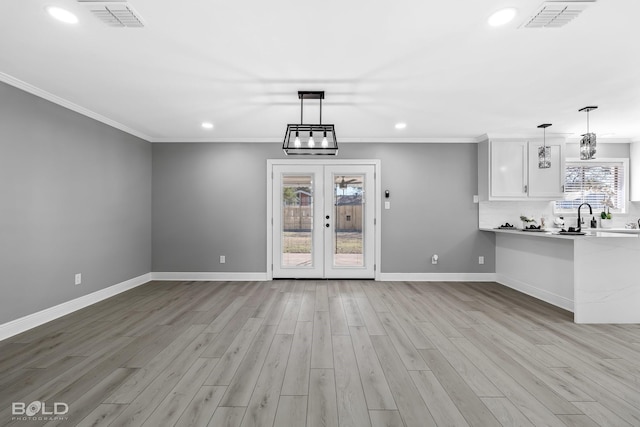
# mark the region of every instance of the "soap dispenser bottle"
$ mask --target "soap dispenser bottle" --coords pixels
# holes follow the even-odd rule
[[[590,222],[590,228],[597,228],[597,222],[594,216],[593,216],[591,221]]]

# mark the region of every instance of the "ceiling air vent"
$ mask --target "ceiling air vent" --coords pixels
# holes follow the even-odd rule
[[[106,24],[113,27],[145,27],[142,19],[135,11],[132,6],[121,0],[117,1],[101,0],[102,1],[84,0],[77,0],[77,1],[86,5],[92,14]]]
[[[561,27],[567,24],[579,15],[592,1],[576,1],[554,2],[549,1],[542,4],[538,9],[521,27],[528,28],[556,28]]]

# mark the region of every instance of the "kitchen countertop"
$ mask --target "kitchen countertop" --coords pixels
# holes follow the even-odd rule
[[[640,236],[640,230],[636,229],[604,229],[600,228],[592,229],[582,229],[587,234],[583,235],[562,235],[557,233],[561,230],[558,228],[551,228],[544,231],[524,231],[518,228],[510,229],[488,228],[480,228],[481,231],[485,231],[518,235],[523,236],[564,239],[568,239],[573,240],[577,239],[610,238],[636,238]]]
[[[640,323],[640,285],[637,279],[637,263],[640,258],[640,231],[636,229],[585,229],[586,235],[558,235],[559,228],[551,228],[544,232],[487,228],[480,229],[495,234],[495,269],[497,282],[572,312],[576,323]]]

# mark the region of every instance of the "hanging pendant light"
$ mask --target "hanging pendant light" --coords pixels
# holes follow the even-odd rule
[[[580,143],[580,160],[590,160],[595,158],[596,148],[596,133],[589,133],[589,112],[598,108],[597,106],[588,106],[577,110],[580,112],[586,111],[587,115],[587,133],[582,135]]]
[[[324,98],[324,91],[299,91],[298,96],[300,100],[301,112],[300,124],[288,124],[283,144],[283,151],[288,155],[337,155],[338,151],[338,146],[335,132],[335,128],[333,124],[322,124],[322,101]],[[320,101],[319,124],[304,124],[303,115],[303,101],[306,99],[316,99]],[[301,145],[299,135],[302,131],[304,136],[308,131],[310,136],[306,146]],[[314,132],[322,132],[323,138],[320,144],[317,146],[313,137]],[[291,137],[295,134],[295,138]]]
[[[543,146],[538,147],[538,167],[542,169],[551,168],[551,156],[550,147],[546,146],[546,128],[552,126],[552,124],[545,123],[536,127],[543,128]]]

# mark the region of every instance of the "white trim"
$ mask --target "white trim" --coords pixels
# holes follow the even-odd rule
[[[534,140],[542,140],[541,134],[537,131],[530,131],[532,132],[509,133],[492,133],[483,135],[488,139],[495,140],[525,140],[529,141]],[[580,144],[581,134],[566,132],[548,132],[546,138],[547,142],[552,141],[560,141],[568,143]],[[633,142],[636,137],[632,136],[614,137],[601,137],[599,134],[597,138],[597,143],[610,144],[625,144]]]
[[[273,280],[273,275],[271,266],[273,262],[272,245],[272,226],[271,222],[273,205],[272,200],[272,194],[273,186],[272,173],[274,165],[373,165],[375,176],[374,182],[375,200],[375,210],[376,222],[374,231],[375,235],[375,280],[382,280],[380,271],[381,261],[381,238],[382,198],[380,185],[382,176],[380,159],[289,159],[267,159],[267,247],[266,280]]]
[[[149,142],[153,141],[151,137],[143,133],[129,127],[123,124],[79,105],[25,82],[0,71],[0,81],[44,99],[53,103],[90,118],[137,137]]]
[[[0,325],[0,340],[3,340],[58,318],[79,310],[96,303],[151,281],[152,273],[147,273],[117,284],[83,296],[74,299],[46,309]]]
[[[257,138],[253,137],[237,138],[210,138],[176,137],[152,137],[114,120],[72,102],[0,71],[0,81],[83,115],[103,123],[127,133],[152,143],[278,143],[282,144],[282,138]],[[354,138],[341,138],[339,143],[403,143],[420,144],[443,143],[449,144],[454,143],[477,143],[490,138],[487,133],[478,136],[428,137],[411,138],[405,137],[396,137],[384,138],[376,137]],[[598,143],[628,143],[640,141],[638,136],[631,137],[609,138],[598,137]],[[527,138],[539,136],[539,134],[492,134],[491,138],[503,138],[507,139],[520,138]],[[558,133],[558,137],[575,138],[578,143],[580,134]]]
[[[496,282],[496,273],[380,273],[378,280],[385,281],[436,281],[440,282],[444,281],[469,282]]]
[[[482,136],[475,137],[435,137],[413,138],[385,137],[355,138],[340,138],[339,144],[358,144],[363,143],[367,144],[390,143],[425,144],[435,144],[444,143],[448,144],[455,143],[477,143],[481,140]],[[199,143],[267,143],[271,144],[273,143],[282,145],[283,138],[264,137],[262,138],[250,137],[222,138],[204,138],[182,137],[164,138],[150,138],[148,142],[157,143],[174,143],[178,142]]]
[[[273,244],[273,212],[272,208],[273,186],[273,170],[274,160],[270,159],[267,159],[267,166],[266,170],[267,196],[266,194],[267,201],[266,205],[267,211],[267,224],[266,231],[267,229],[266,244],[266,268],[267,280],[273,280],[273,254],[272,250]]]
[[[565,166],[565,174],[568,163],[584,165],[608,165],[621,163],[624,173],[624,182],[623,184],[625,193],[623,198],[624,202],[624,209],[615,209],[611,210],[611,214],[623,215],[628,214],[630,210],[629,201],[630,203],[630,178],[631,172],[629,162],[630,164],[630,158],[597,158],[590,160],[583,160],[579,158],[570,157],[566,157],[564,162]],[[560,201],[562,200],[557,200],[552,203],[552,211],[553,215],[569,217],[573,215],[577,216],[575,209],[556,209],[556,201]],[[599,218],[599,212],[594,215]]]
[[[516,279],[506,276],[507,275],[496,273],[496,281],[500,284],[525,294],[541,300],[553,305],[572,312],[574,311],[574,301],[565,297],[561,296],[540,288],[531,285]]]
[[[152,280],[167,281],[167,280],[186,281],[265,281],[270,280],[266,272],[183,272],[152,272],[151,275]]]
[[[336,165],[380,165],[380,159],[304,159],[298,159],[290,157],[279,159],[267,159],[267,164],[269,168],[272,165],[320,165],[322,166],[327,165],[331,166]]]
[[[374,279],[378,281],[381,280],[381,244],[382,240],[381,236],[382,226],[382,209],[383,199],[381,183],[382,183],[382,173],[381,160],[374,160],[374,187],[376,196],[375,199],[375,222],[374,226],[375,240],[375,264]]]

